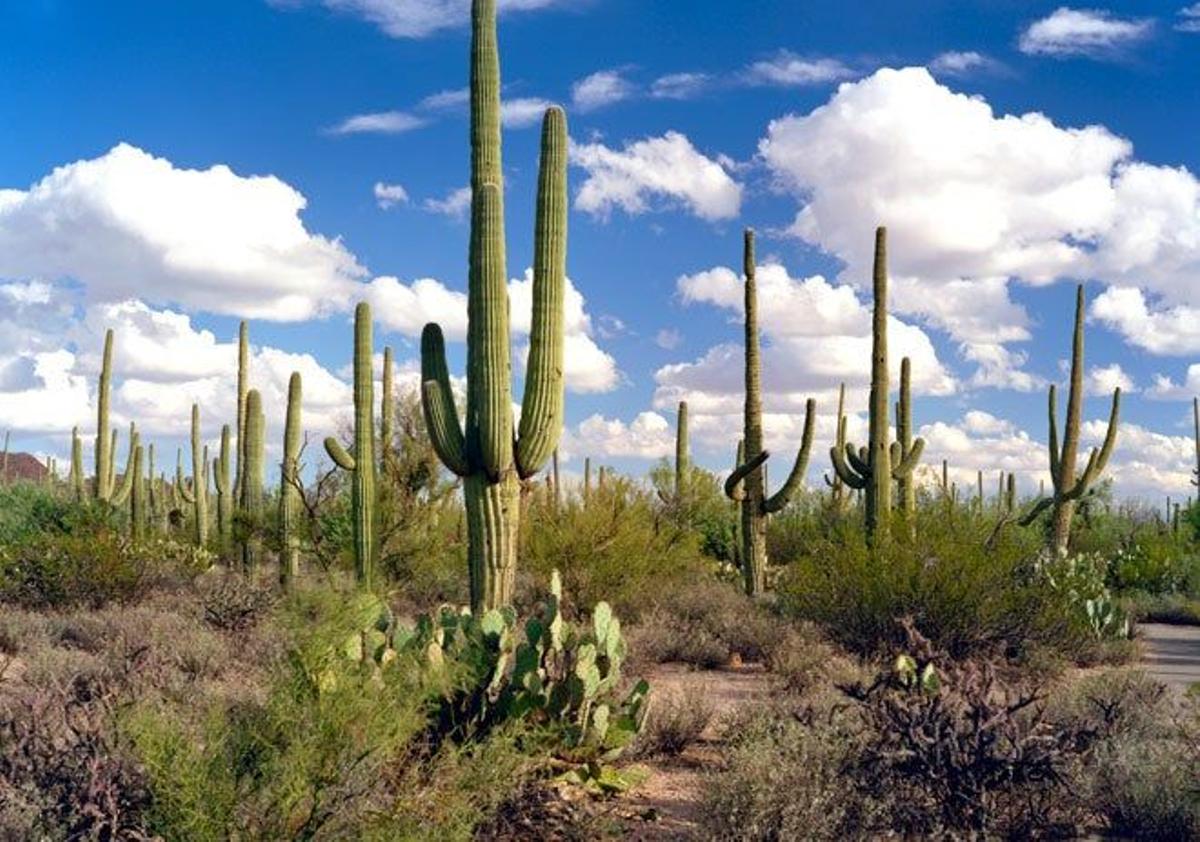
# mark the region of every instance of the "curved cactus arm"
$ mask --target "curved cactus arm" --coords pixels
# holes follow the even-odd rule
[[[914,471],[916,466],[919,462],[925,446],[925,442],[923,438],[918,438],[913,441],[913,445],[907,456],[898,462],[894,464],[892,475],[894,479],[898,480],[909,476]]]
[[[422,382],[422,404],[426,424],[434,449],[445,466],[457,476],[466,476],[470,471],[463,432],[451,388],[445,356],[444,338],[439,325],[430,322],[423,330],[421,348]]]
[[[764,511],[769,514],[781,511],[788,503],[797,490],[803,483],[808,464],[814,436],[816,415],[816,401],[810,398],[806,404],[806,413],[801,446],[791,471],[783,486],[773,495],[766,499],[763,504]]]
[[[889,447],[890,459],[893,465],[898,463],[902,459],[903,451],[902,444],[898,441],[894,441]],[[897,478],[894,471],[893,472],[893,478]]]
[[[735,469],[725,481],[724,488],[726,495],[733,499],[740,499],[735,496],[740,485],[748,475],[763,465],[769,457],[769,451],[763,450],[758,455]]]
[[[1054,503],[1054,497],[1044,497],[1037,501],[1030,510],[1018,521],[1021,526],[1029,526],[1047,509],[1051,507]]]
[[[547,109],[543,123],[535,237],[532,325],[522,408],[515,455],[519,476],[524,480],[539,471],[558,445],[564,417],[564,325],[563,304],[565,292],[568,193],[567,188],[567,130],[565,113],[560,107]]]
[[[1085,492],[1105,469],[1115,445],[1119,423],[1119,416],[1121,391],[1118,387],[1114,392],[1108,425],[1105,437],[1100,448],[1091,450],[1086,467],[1076,484],[1083,487]]]
[[[183,465],[182,448],[177,449],[177,458],[175,488],[182,499],[186,504],[194,504],[194,496],[188,488],[185,479],[183,471]]]
[[[336,465],[344,470],[351,472],[355,471],[357,467],[356,459],[349,454],[338,440],[331,436],[324,439],[324,446],[327,453]]]
[[[122,506],[128,501],[133,487],[136,451],[139,441],[139,436],[135,424],[130,423],[129,450],[121,483],[111,499],[112,504],[116,506]]]
[[[471,309],[470,324],[468,417],[477,425],[480,467],[495,482],[512,463],[513,430],[509,328],[509,311],[501,194],[498,184],[489,182],[480,186],[475,196],[474,218],[475,263],[471,268]]]
[[[858,490],[864,489],[867,484],[867,477],[854,470],[846,461],[846,455],[854,456],[853,445],[847,445],[844,449],[836,446],[830,448],[831,459],[836,475],[847,485],[853,489]]]
[[[836,487],[836,483],[834,479],[827,473],[823,473],[823,477],[824,481],[828,487],[832,489]]]
[[[852,444],[847,444],[844,450],[847,460],[851,468],[857,473],[864,478],[869,478],[872,473],[872,469],[869,459],[869,454],[866,447],[861,447],[857,448]]]
[[[1057,416],[1056,385],[1050,384],[1048,393],[1049,441],[1048,445],[1049,457],[1049,465],[1052,483],[1056,490],[1060,489],[1061,483],[1061,453],[1059,447]]]

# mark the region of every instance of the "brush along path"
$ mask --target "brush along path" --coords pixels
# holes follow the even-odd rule
[[[1144,652],[1140,664],[1151,677],[1169,686],[1185,689],[1194,684],[1200,683],[1200,627],[1149,623],[1137,625],[1138,635],[1144,644]]]
[[[705,776],[722,765],[724,744],[722,730],[724,721],[747,705],[760,705],[774,693],[774,679],[758,664],[710,670],[696,670],[680,664],[665,664],[654,668],[647,676],[659,701],[669,698],[704,698],[715,714],[698,742],[684,750],[678,757],[656,757],[640,763],[651,772],[647,780],[621,798],[622,838],[641,841],[697,839],[703,837],[698,825],[700,801]]]

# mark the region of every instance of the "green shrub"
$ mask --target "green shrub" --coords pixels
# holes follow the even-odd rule
[[[545,498],[532,502],[521,522],[519,568],[527,581],[545,582],[556,568],[561,574],[565,592],[576,606],[589,606],[601,600],[608,601],[622,617],[633,620],[656,599],[713,566],[711,561],[702,558],[697,533],[673,523],[660,515],[655,497],[622,477],[609,477],[603,489],[594,488],[586,506],[579,500],[568,500],[555,507]]]
[[[1125,597],[1124,604],[1127,611],[1137,622],[1158,623],[1181,625],[1200,625],[1200,599],[1179,594],[1149,594],[1141,592],[1134,592]]]

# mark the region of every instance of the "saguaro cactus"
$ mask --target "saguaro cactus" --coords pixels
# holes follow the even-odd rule
[[[514,592],[521,481],[535,475],[550,457],[560,438],[563,417],[564,301],[567,228],[567,130],[565,113],[558,107],[548,109],[543,122],[534,247],[532,326],[520,425],[514,437],[512,410],[510,346],[501,159],[499,62],[495,22],[495,0],[474,0],[471,66],[472,230],[470,236],[466,428],[461,427],[450,386],[441,328],[435,324],[426,325],[422,339],[423,408],[434,446],[445,467],[463,478],[468,527],[468,550],[472,608],[482,610],[510,604]]]
[[[237,461],[234,479],[233,495],[239,506],[242,495],[242,481],[245,470],[246,418],[246,406],[249,387],[249,353],[248,326],[245,321],[241,321],[239,325],[237,385]]]
[[[233,533],[234,487],[231,483],[231,432],[229,424],[222,425],[218,458],[213,460],[214,482],[217,494],[217,524],[218,540],[221,552],[227,552],[231,544]]]
[[[690,469],[690,463],[688,433],[688,404],[684,401],[680,401],[678,408],[676,444],[675,465],[675,496],[677,501],[683,500],[687,484],[687,480]]]
[[[198,404],[193,403],[191,414],[191,443],[193,474],[193,483],[190,502],[194,505],[194,539],[197,547],[203,547],[207,544],[208,528],[208,467],[207,460],[202,451],[200,413]]]
[[[297,532],[300,502],[299,475],[299,460],[302,441],[301,416],[302,386],[301,375],[295,371],[290,376],[284,438],[284,450],[281,471],[279,509],[280,549],[280,580],[286,586],[299,574],[299,536]]]
[[[123,507],[128,501],[132,490],[134,461],[136,456],[136,449],[140,440],[135,424],[131,423],[129,433],[129,450],[120,484],[112,494],[110,501],[115,507]],[[110,464],[109,473],[113,476],[113,471]]]
[[[725,483],[725,493],[732,499],[737,499],[738,487],[742,485],[741,510],[742,564],[745,591],[753,597],[765,592],[767,559],[766,540],[766,517],[784,509],[803,482],[813,439],[816,412],[814,399],[807,400],[805,422],[800,449],[790,474],[781,488],[774,495],[766,496],[765,463],[769,455],[763,448],[761,396],[761,377],[757,320],[756,270],[754,232],[748,228],[744,234],[744,276],[745,380],[744,424],[742,459]]]
[[[354,454],[350,455],[334,437],[325,439],[325,449],[335,464],[352,475],[351,491],[354,535],[356,580],[362,585],[369,588],[373,579],[375,555],[376,498],[376,465],[374,453],[374,401],[372,361],[372,322],[370,307],[365,302],[358,304],[355,315],[354,378],[354,401],[355,411]]]
[[[1200,398],[1194,398],[1193,404],[1195,432],[1196,467],[1194,470],[1195,477],[1192,481],[1192,484],[1200,487]]]
[[[82,443],[77,425],[72,432],[71,486],[76,500],[82,502],[85,496],[85,479],[83,466]]]
[[[848,486],[865,491],[864,509],[865,523],[868,541],[887,531],[891,513],[891,482],[909,479],[923,451],[925,441],[915,438],[908,447],[903,441],[889,446],[888,414],[889,382],[887,336],[887,297],[888,289],[886,228],[880,226],[876,231],[873,279],[874,305],[872,332],[872,376],[869,407],[869,438],[867,447],[857,448],[848,442],[843,449],[832,448],[831,455],[835,470]]]
[[[98,386],[97,431],[95,447],[95,474],[94,495],[97,500],[105,502],[110,500],[113,488],[112,463],[112,445],[109,428],[109,406],[111,382],[113,347],[113,332],[110,328],[105,335],[101,372]]]
[[[916,510],[916,489],[913,477],[916,464],[924,447],[924,441],[914,441],[913,432],[911,390],[911,363],[909,357],[904,357],[901,364],[900,393],[896,408],[897,441],[891,445],[890,460],[900,499],[900,509],[912,527]],[[980,507],[982,512],[982,489],[980,495]]]
[[[134,449],[132,462],[130,494],[130,536],[135,541],[143,540],[145,535],[147,515],[146,511],[145,488],[143,473],[143,447],[139,443]]]
[[[824,479],[827,485],[831,490],[831,501],[833,510],[839,514],[845,511],[847,499],[846,487],[839,474],[835,471],[831,477],[828,473],[824,474]],[[837,415],[837,423],[834,446],[840,451],[846,446],[846,439],[845,390],[845,384],[841,383],[839,389],[839,395]]]
[[[1049,438],[1049,463],[1054,494],[1038,502],[1022,522],[1029,524],[1047,507],[1053,507],[1050,543],[1055,552],[1064,553],[1068,550],[1071,525],[1077,503],[1092,487],[1106,466],[1115,445],[1119,421],[1121,388],[1114,389],[1108,426],[1101,448],[1092,450],[1082,473],[1077,475],[1077,461],[1083,406],[1084,338],[1084,288],[1079,284],[1077,291],[1068,404],[1061,451],[1059,447],[1055,384],[1050,384],[1048,396]]]
[[[247,522],[243,544],[243,565],[246,573],[252,573],[257,569],[261,554],[261,541],[259,534],[262,525],[263,505],[264,437],[265,422],[260,393],[252,388],[247,394],[245,417],[246,431],[245,464],[242,476],[242,489],[241,510]]]

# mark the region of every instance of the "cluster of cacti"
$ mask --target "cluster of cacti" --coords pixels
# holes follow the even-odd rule
[[[353,389],[354,399],[354,454],[349,454],[335,437],[325,439],[325,449],[335,464],[351,474],[351,488],[356,580],[369,589],[373,579],[376,548],[376,477],[374,417],[374,391],[372,353],[372,319],[369,305],[363,302],[356,307],[354,327]]]
[[[471,229],[469,254],[466,427],[460,424],[446,364],[442,331],[437,324],[426,325],[422,338],[422,398],[431,441],[445,467],[463,479],[468,528],[468,554],[472,605],[476,610],[510,604],[514,590],[521,481],[537,473],[557,446],[563,422],[564,299],[567,228],[567,133],[565,113],[558,107],[548,109],[543,122],[534,250],[532,326],[520,425],[514,436],[511,387],[511,363],[501,157],[500,75],[495,22],[495,0],[475,0],[472,10],[471,97]]]
[[[874,302],[872,329],[872,369],[869,408],[869,438],[867,447],[858,448],[849,443],[830,449],[834,470],[849,487],[865,491],[865,527],[869,541],[887,531],[891,514],[891,485],[893,481],[901,483],[901,495],[906,515],[911,517],[915,502],[912,475],[923,451],[925,441],[912,438],[908,359],[902,362],[901,393],[897,413],[899,441],[889,444],[888,409],[890,382],[888,366],[887,329],[887,300],[888,286],[886,229],[881,227],[876,230],[873,280]]]
[[[1049,437],[1049,465],[1054,494],[1038,502],[1022,522],[1028,525],[1046,508],[1052,508],[1050,545],[1058,554],[1067,553],[1072,521],[1077,503],[1089,492],[1106,466],[1115,444],[1118,428],[1121,388],[1114,389],[1108,427],[1101,447],[1092,450],[1082,472],[1077,474],[1077,461],[1082,420],[1084,358],[1084,290],[1081,284],[1077,290],[1068,403],[1062,443],[1060,451],[1056,401],[1056,385],[1050,384],[1048,396]]]
[[[745,383],[744,428],[739,463],[726,481],[725,492],[732,500],[740,497],[741,519],[741,563],[746,593],[753,596],[762,594],[766,588],[767,551],[766,544],[766,517],[784,510],[803,482],[813,438],[816,412],[814,399],[807,400],[805,422],[800,449],[790,474],[782,487],[774,495],[766,496],[765,463],[769,455],[763,447],[761,381],[757,311],[757,294],[754,231],[747,229],[744,234],[744,273]]]

